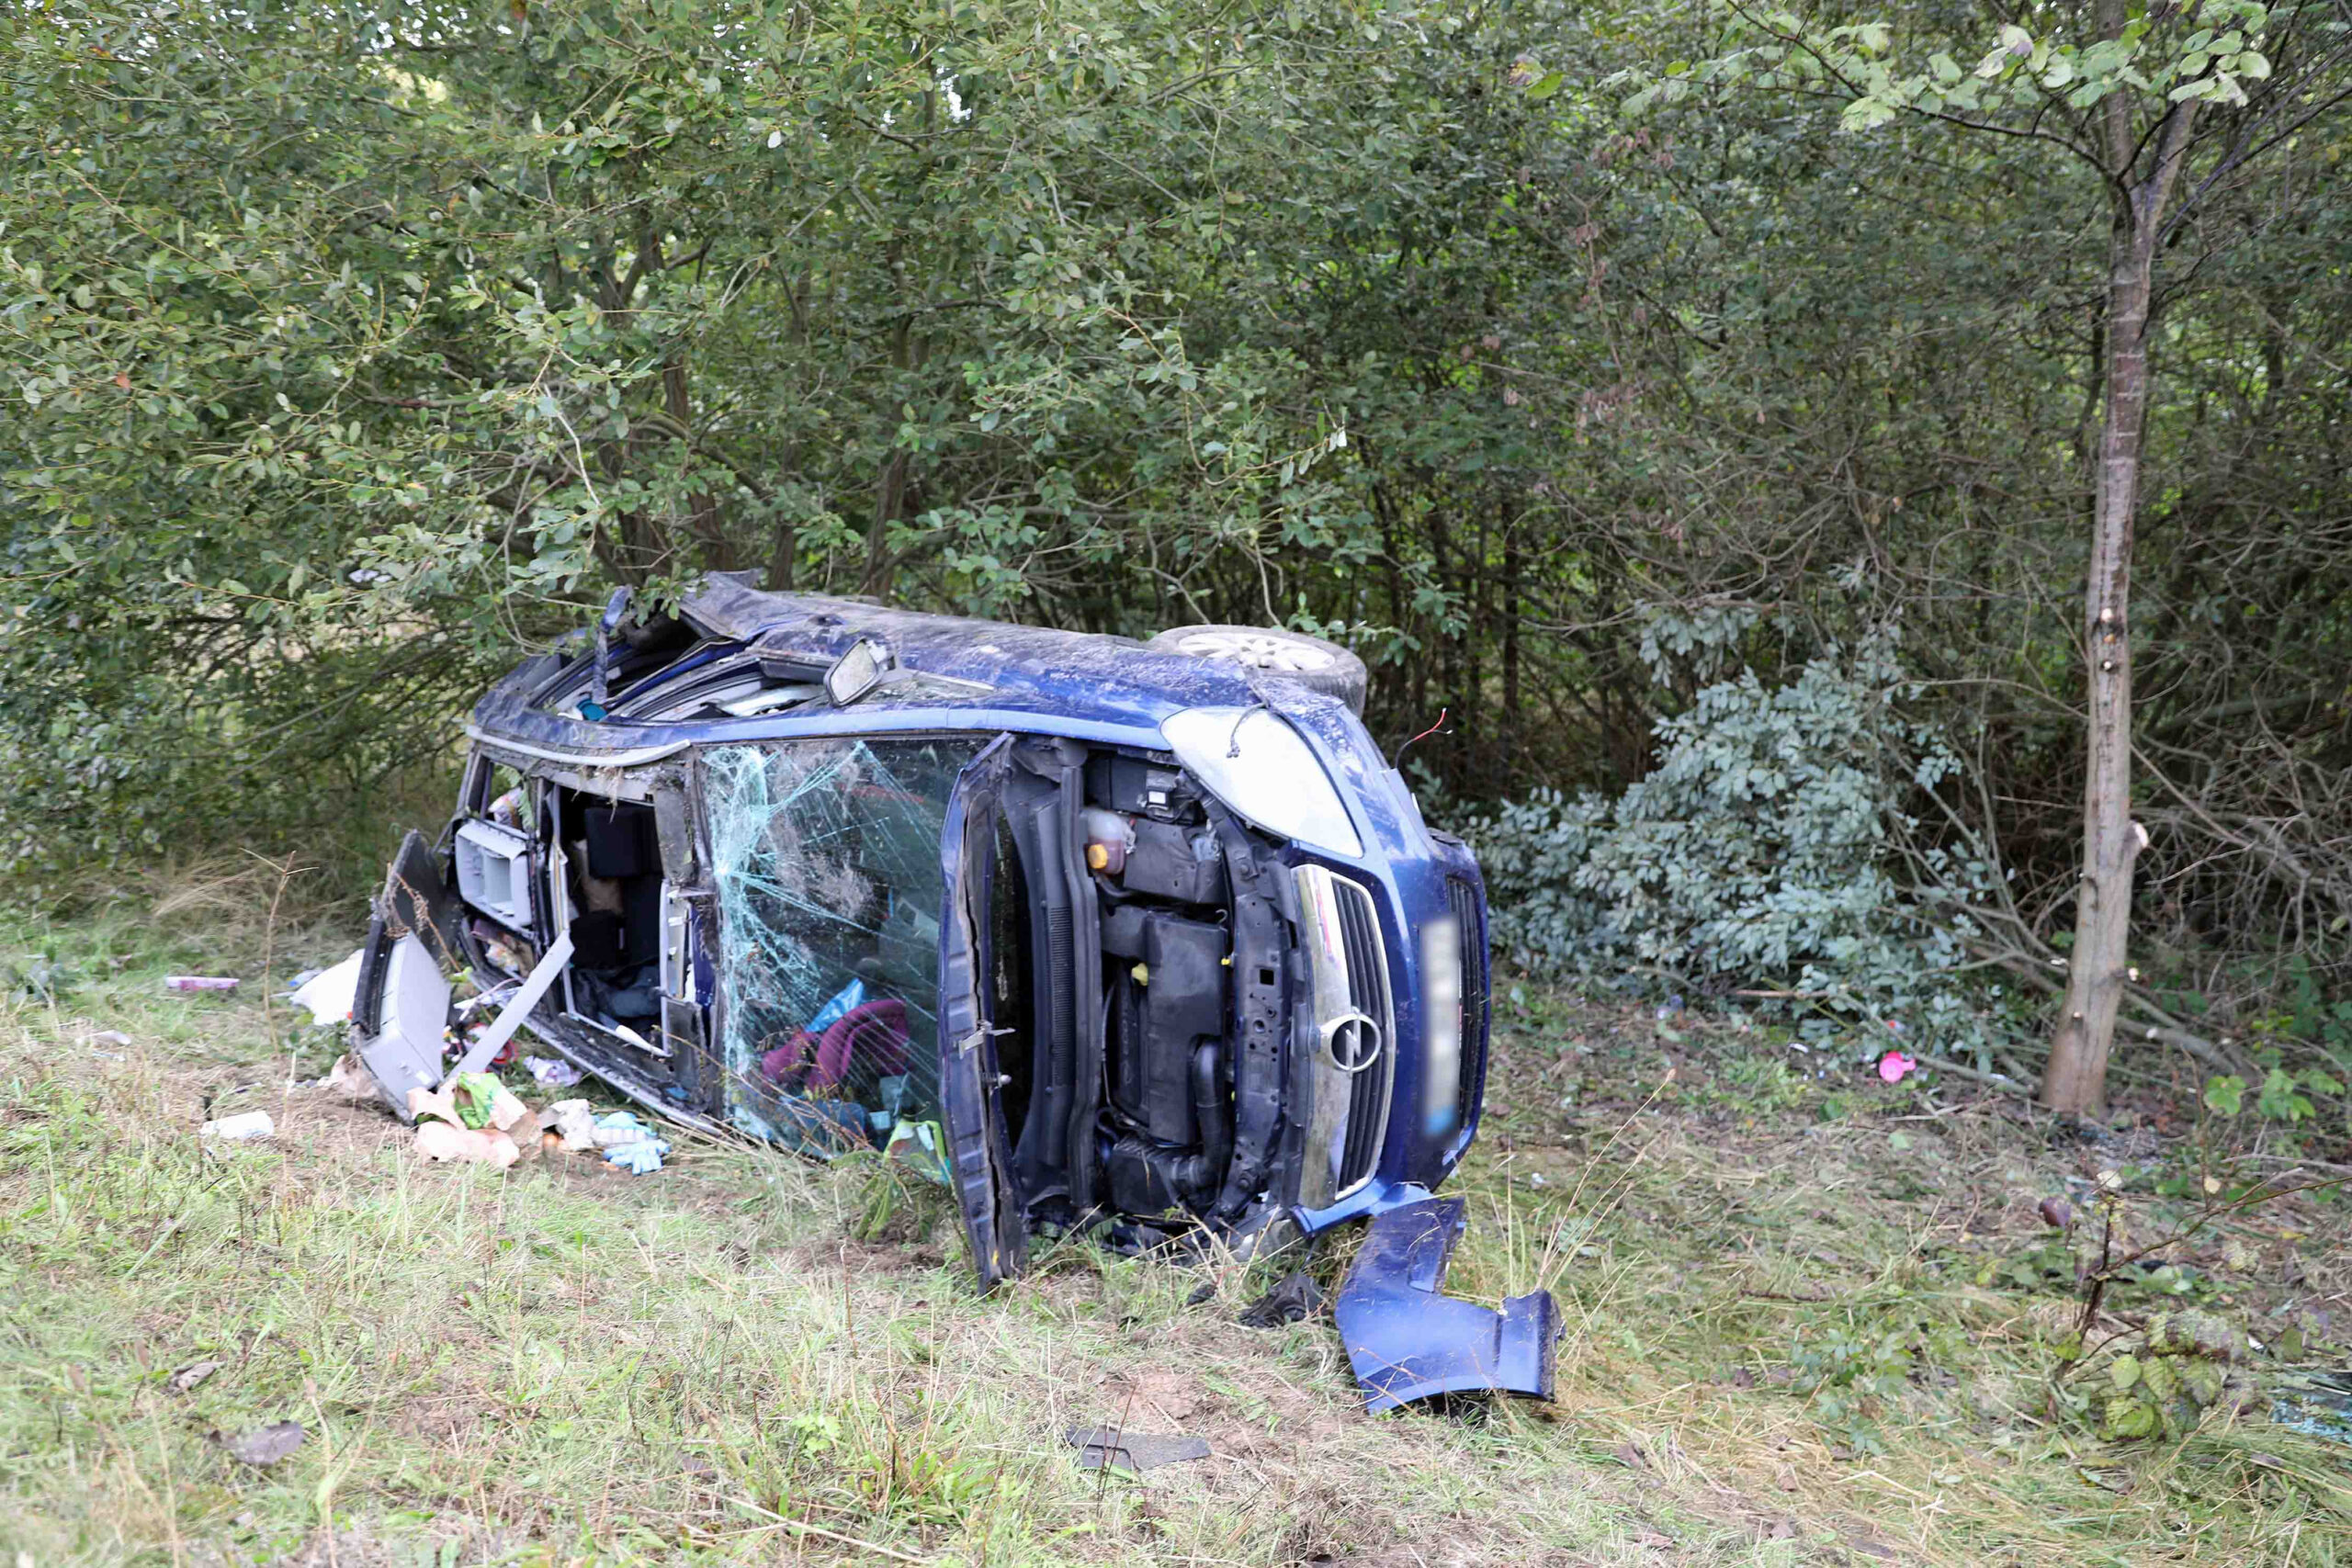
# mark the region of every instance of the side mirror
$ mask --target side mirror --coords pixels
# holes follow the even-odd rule
[[[846,707],[867,696],[898,667],[895,655],[886,644],[870,637],[860,637],[831,666],[822,681],[829,701],[836,707]]]

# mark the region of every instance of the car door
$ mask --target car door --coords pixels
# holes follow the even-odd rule
[[[374,908],[355,992],[353,1048],[377,1083],[385,1100],[404,1122],[413,1119],[406,1096],[414,1088],[433,1089],[442,1080],[444,1032],[448,1022],[451,988],[444,970],[463,966],[457,929],[463,914],[448,886],[439,857],[420,833],[411,830],[389,867],[384,888]]]
[[[990,742],[958,774],[940,836],[944,897],[940,927],[938,1041],[941,1111],[952,1158],[951,1179],[969,1240],[978,1282],[984,1293],[1026,1269],[1026,1235],[1023,1203],[1012,1182],[1011,1155],[999,1093],[1001,1076],[996,1046],[988,946],[995,839],[1013,738],[1006,734]]]

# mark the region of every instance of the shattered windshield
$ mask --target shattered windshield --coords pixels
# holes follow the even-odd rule
[[[722,943],[718,968],[728,1116],[742,1131],[821,1156],[877,1147],[931,1175],[943,1175],[945,1142],[939,1129],[936,1006],[943,822],[958,772],[978,751],[978,739],[826,739],[713,748],[702,756]]]

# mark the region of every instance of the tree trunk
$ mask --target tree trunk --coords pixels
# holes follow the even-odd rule
[[[875,513],[868,531],[861,592],[867,596],[887,601],[891,596],[895,560],[888,538],[890,525],[899,520],[905,507],[913,454],[896,445],[903,400],[891,400],[882,424],[886,454],[876,488]],[[902,316],[892,330],[891,351],[892,367],[900,373],[893,387],[904,388],[910,372],[922,370],[928,358],[928,339],[911,331],[911,316]]]
[[[2154,261],[2168,196],[2186,150],[2195,101],[2174,105],[2155,135],[2155,166],[2144,179],[2127,185],[2118,206],[2111,245],[2106,331],[2106,404],[2099,449],[2085,627],[2088,710],[2083,863],[2069,981],[2041,1092],[2041,1103],[2055,1111],[2094,1114],[2104,1107],[2106,1072],[2127,976],[2133,863],[2147,836],[2131,818],[2132,738],[2129,594],[2134,517],[2150,381],[2147,353]],[[2132,149],[2127,124],[2113,138],[2117,171],[2128,178]]]

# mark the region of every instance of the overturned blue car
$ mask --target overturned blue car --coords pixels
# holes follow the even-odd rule
[[[412,833],[376,907],[354,1013],[356,1049],[398,1112],[520,1028],[622,1093],[682,1124],[763,1138],[817,1156],[876,1150],[952,1188],[983,1291],[1022,1272],[1033,1235],[1084,1230],[1122,1247],[1188,1245],[1206,1235],[1255,1255],[1359,1218],[1374,1227],[1334,1309],[1372,1409],[1467,1392],[1550,1395],[1554,1305],[1542,1292],[1489,1310],[1438,1293],[1461,1206],[1434,1196],[1476,1135],[1487,1053],[1488,972],[1482,881],[1466,847],[1430,828],[1358,719],[1366,671],[1345,649],[1293,633],[1229,626],[1180,627],[1149,642],[890,610],[858,601],[765,592],[719,574],[664,614],[638,617],[619,593],[596,627],[514,670],[477,705],[458,811],[435,843]],[[499,1020],[458,1064],[445,1057],[454,976],[465,972],[500,1004]]]

